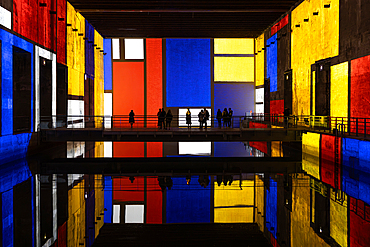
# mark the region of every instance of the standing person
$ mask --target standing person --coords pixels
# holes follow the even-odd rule
[[[191,127],[191,113],[189,108],[187,108],[186,117],[186,124],[188,125],[188,129],[192,128]]]
[[[170,109],[169,109],[166,115],[166,130],[168,126],[168,129],[170,129],[171,122],[173,118],[173,116]]]
[[[161,108],[159,108],[159,112],[157,113],[158,119],[158,124],[157,125],[159,130],[161,127],[160,117],[161,113]]]
[[[228,127],[231,127],[232,118],[233,114],[233,112],[231,108],[229,108],[229,112],[228,116],[229,114],[228,123]]]
[[[132,109],[131,112],[129,114],[129,122],[131,126],[132,129],[133,127],[133,123],[135,122],[134,117],[135,115]]]
[[[203,118],[204,125],[206,130],[207,128],[207,121],[209,120],[209,116],[210,116],[208,111],[205,107],[204,109],[204,120]]]
[[[160,116],[159,115],[160,121],[160,129],[165,128],[165,122],[164,124],[166,116],[166,110],[165,112],[164,108],[162,108]]]
[[[284,115],[284,124],[287,128],[288,126],[289,120],[290,110],[289,108],[285,108],[283,113]]]
[[[203,127],[204,116],[204,112],[205,111],[201,110],[198,115],[200,126],[199,128],[202,129]]]
[[[218,127],[221,128],[221,125],[222,113],[220,109],[218,109],[216,117],[218,122]]]
[[[223,127],[227,127],[228,126],[227,122],[228,124],[228,114],[229,116],[227,109],[228,108],[224,108],[224,110],[222,114],[223,122]]]

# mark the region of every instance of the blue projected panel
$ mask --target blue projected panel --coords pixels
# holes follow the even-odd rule
[[[271,38],[267,40],[267,45],[269,45],[269,47],[267,47],[266,55],[267,63],[267,78],[270,78],[270,92],[274,92],[277,91],[277,42],[276,37],[277,39],[277,32],[276,34],[271,37]]]
[[[244,116],[251,111],[254,111],[254,84],[218,84],[218,83],[214,85],[214,114],[216,114],[219,108],[222,112],[224,108],[231,108],[233,111],[233,116]],[[239,122],[234,120],[234,127],[239,127]]]
[[[0,37],[2,48],[2,61],[1,59],[2,65],[1,92],[1,105],[2,109],[1,114],[2,114],[1,118],[2,122],[1,129],[1,135],[9,135],[13,134],[13,45],[28,52],[31,54],[31,106],[31,112],[34,112],[34,91],[33,87],[34,83],[34,61],[33,44],[30,43],[0,28]],[[34,128],[34,117],[31,113],[31,132]]]
[[[104,212],[104,223],[112,223],[112,208],[113,210],[112,202],[113,198],[112,191],[112,178],[109,176],[105,176],[104,179],[105,183],[104,190],[104,207],[107,211]]]
[[[274,235],[275,239],[277,238],[276,234],[277,230],[277,184],[274,180],[270,178],[270,183],[269,190],[266,190],[266,226],[269,231]]]
[[[214,157],[249,157],[253,156],[250,152],[250,150],[241,142],[215,142],[214,145]]]
[[[104,39],[103,44],[103,48],[105,53],[107,53],[104,57],[104,90],[112,90],[112,44],[111,39]]]
[[[210,39],[166,39],[166,107],[207,107],[211,106],[211,76]]]
[[[206,188],[201,187],[198,182],[198,176],[192,176],[191,179],[190,185],[187,185],[185,177],[179,178],[172,178],[173,182],[173,186],[171,190],[167,190],[166,211],[166,215],[167,223],[210,223],[210,185]]]
[[[4,191],[1,195],[2,203],[2,239],[3,241],[2,246],[13,246],[14,242],[14,233],[13,212],[13,189],[10,190],[5,192]]]
[[[1,136],[0,139],[0,162],[3,163],[9,162],[16,159],[20,159],[26,157],[30,140],[32,134],[30,133],[24,133],[22,134],[13,135]]]
[[[94,50],[94,29],[92,25],[86,20],[85,21],[85,35],[88,39],[85,42],[85,73],[90,76],[94,76],[95,69]],[[93,43],[90,42],[92,41]]]

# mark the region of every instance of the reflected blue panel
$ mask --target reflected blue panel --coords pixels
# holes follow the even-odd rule
[[[88,75],[93,77],[95,68],[94,65],[95,65],[94,56],[94,29],[92,25],[86,20],[85,21],[85,36],[89,39],[85,40],[85,73]]]
[[[3,245],[1,246],[13,246],[14,242],[14,233],[13,212],[13,189],[7,191],[2,193],[2,219],[3,233],[2,231]]]
[[[214,84],[214,114],[216,114],[219,108],[222,112],[224,108],[231,108],[233,111],[233,116],[244,116],[251,111],[255,112],[254,111],[254,84]],[[234,121],[234,127],[239,127],[239,121]]]
[[[267,40],[267,45],[269,45],[270,46],[266,48],[267,70],[267,78],[270,78],[270,92],[274,92],[277,91],[277,42],[276,37],[277,39],[277,33]]]
[[[112,223],[112,212],[113,208],[112,203],[112,178],[109,176],[105,176],[104,179],[105,184],[104,185],[104,207],[107,211],[104,212],[104,223]]]
[[[34,61],[34,53],[33,51],[34,45],[2,29],[0,29],[0,37],[2,48],[2,58],[1,63],[2,61],[1,96],[2,101],[1,106],[2,107],[1,116],[2,125],[1,126],[1,134],[6,135],[13,134],[13,46],[20,48],[30,53],[31,53],[31,103],[29,107],[31,107],[31,112],[34,112]],[[34,128],[33,114],[31,114],[31,132]]]
[[[104,53],[106,53],[106,55],[104,57],[104,90],[112,90],[112,46],[111,39],[104,39],[103,44]]]
[[[270,183],[269,190],[266,190],[266,226],[269,231],[273,234],[275,238],[277,238],[276,234],[277,230],[277,184],[274,180],[270,178]]]
[[[207,107],[211,106],[211,76],[210,39],[166,39],[166,107]]]
[[[214,145],[214,157],[251,157],[250,150],[245,147],[244,143],[238,142],[215,142]]]
[[[25,133],[21,134],[15,135],[0,136],[0,164],[3,163],[9,162],[16,159],[20,159],[26,157],[29,143],[31,138],[31,133]]]
[[[173,182],[173,186],[171,190],[167,190],[166,211],[166,217],[167,223],[210,223],[210,185],[206,188],[201,187],[198,182],[198,176],[193,176],[191,179],[190,186],[186,184],[186,178],[172,178]]]

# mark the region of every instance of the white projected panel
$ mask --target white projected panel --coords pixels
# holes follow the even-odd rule
[[[144,59],[144,43],[143,39],[125,39],[125,59]]]
[[[9,29],[11,29],[12,23],[12,15],[10,11],[0,6],[0,25],[1,25]]]
[[[120,205],[113,205],[113,223],[120,223]]]
[[[120,44],[119,39],[112,39],[112,47],[113,59],[120,59]]]
[[[256,113],[259,114],[263,114],[264,112],[264,104],[256,104]]]
[[[199,120],[198,115],[201,110],[205,108],[191,108],[189,109],[191,113],[192,119],[191,124],[192,122],[192,126],[199,126]],[[182,127],[187,126],[186,121],[186,116],[187,108],[180,108],[179,111],[179,126]],[[211,108],[206,108],[209,113],[210,117],[208,121],[207,122],[207,127],[211,127],[211,119],[212,113]]]
[[[256,89],[256,101],[254,102],[264,102],[264,88],[260,88]]]
[[[111,118],[110,118],[112,115],[112,93],[104,93],[104,114],[105,118],[104,125],[105,128],[111,128]]]
[[[125,208],[125,223],[144,223],[144,205],[126,205]]]
[[[104,157],[107,158],[112,158],[112,142],[104,142]]]
[[[179,155],[199,155],[210,156],[211,154],[212,149],[211,142],[179,142]]]
[[[84,124],[83,120],[84,120],[82,116],[84,115],[84,101],[82,100],[68,100],[68,116],[74,116],[72,117],[68,117],[68,119],[67,119],[69,123],[68,126],[68,128],[84,128]],[[72,124],[72,120],[73,122],[73,127]]]
[[[74,158],[84,156],[85,150],[85,142],[76,142],[68,141],[67,144],[67,158]]]

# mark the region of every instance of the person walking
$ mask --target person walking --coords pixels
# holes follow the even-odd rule
[[[170,128],[171,122],[173,118],[173,116],[170,109],[169,109],[166,115],[166,131],[168,127],[169,130]]]
[[[186,124],[188,125],[188,129],[192,128],[191,127],[191,113],[189,108],[187,108],[186,117]]]
[[[228,123],[228,127],[232,127],[231,123],[232,121],[233,112],[231,108],[229,108],[229,112],[228,116],[229,114]]]
[[[134,117],[135,115],[132,109],[131,112],[129,114],[129,122],[131,126],[132,129],[133,127],[133,123],[135,123]]]
[[[204,117],[204,112],[205,111],[201,110],[198,115],[200,126],[199,128],[202,129],[203,127],[204,119],[205,115]]]
[[[217,113],[216,118],[218,122],[218,127],[221,128],[222,113],[220,109],[218,109]]]
[[[161,108],[159,108],[159,112],[157,114],[158,120],[158,124],[157,125],[159,130],[161,127],[160,117],[161,115]]]
[[[164,109],[165,108],[162,108],[161,113],[159,117],[160,123],[160,129],[165,128],[165,124],[166,112]]]
[[[210,116],[208,111],[205,107],[204,109],[204,119],[203,120],[206,131],[207,129],[207,121],[208,121]]]
[[[224,110],[222,114],[223,122],[223,127],[227,127],[228,125],[228,114],[229,116],[227,109],[228,108],[224,108]]]

